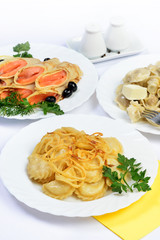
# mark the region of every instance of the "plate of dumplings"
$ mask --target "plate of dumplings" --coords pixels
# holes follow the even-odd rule
[[[160,55],[141,55],[122,61],[108,69],[102,76],[98,84],[96,91],[96,95],[98,100],[104,111],[108,113],[112,118],[117,119],[121,119],[125,123],[130,123],[134,127],[140,131],[160,135],[160,127],[152,125],[151,122],[144,119],[142,114],[145,109],[154,110],[160,112]]]
[[[138,192],[136,189],[132,192],[129,191],[120,193],[111,191],[111,181],[103,175],[103,165],[107,166],[113,171],[117,170],[117,174],[121,174],[121,170],[117,168],[118,164],[117,155],[122,154],[129,158],[134,158],[141,163],[142,169],[146,169],[146,175],[150,177],[149,184],[151,186],[157,174],[158,164],[157,158],[148,140],[134,128],[131,124],[127,124],[120,120],[114,120],[107,117],[65,114],[65,115],[51,117],[37,121],[27,126],[17,133],[6,145],[3,149],[0,156],[0,175],[3,183],[8,190],[17,200],[22,202],[28,206],[37,210],[59,216],[78,217],[83,217],[94,216],[117,211],[128,206],[143,196],[145,192]]]

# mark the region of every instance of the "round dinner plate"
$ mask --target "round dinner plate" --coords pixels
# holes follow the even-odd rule
[[[85,57],[81,54],[75,51],[62,46],[46,44],[30,44],[31,49],[29,51],[33,56],[34,57],[40,59],[42,62],[46,57],[52,58],[56,57],[57,59],[58,57],[61,62],[63,61],[67,61],[71,63],[76,64],[80,67],[83,73],[83,75],[81,79],[78,84],[78,89],[71,97],[64,99],[58,103],[60,107],[65,113],[70,111],[78,107],[82,104],[88,100],[95,91],[97,84],[98,80],[98,76],[95,68],[93,64]],[[34,113],[29,115],[26,115],[22,116],[18,115],[9,117],[7,118],[24,119],[34,119],[47,118],[55,115],[53,113],[49,113],[45,116],[42,111],[39,110]],[[0,55],[13,55],[13,46],[9,45],[10,46],[6,46],[0,47]]]
[[[36,145],[47,132],[51,132],[58,128],[65,127],[73,127],[79,130],[84,130],[86,133],[91,134],[95,132],[102,132],[104,137],[115,137],[122,143],[124,150],[124,155],[129,158],[133,157],[142,164],[142,169],[147,169],[146,175],[151,177],[149,183],[151,186],[157,174],[158,164],[157,158],[149,142],[142,134],[137,131],[129,124],[124,124],[124,122],[120,120],[114,120],[109,118],[96,116],[92,115],[88,116],[84,115],[75,115],[67,114],[62,116],[57,116],[50,118],[40,120],[33,123],[24,128],[11,139],[8,142],[2,151],[0,158],[0,175],[2,180],[8,191],[16,197],[20,201],[31,207],[40,211],[56,215],[72,217],[83,217],[100,215],[116,211],[127,206],[136,201],[144,195],[144,192],[137,192],[137,191],[120,194],[109,191],[107,195],[99,199],[91,201],[85,201],[79,200],[74,197],[70,197],[65,200],[58,200],[50,197],[44,194],[40,186],[29,179],[26,171],[26,167],[28,162],[27,158],[32,152]]]
[[[128,72],[137,68],[146,67],[150,64],[154,64],[158,61],[160,61],[160,55],[141,55],[119,62],[119,63],[114,65],[107,70],[101,77],[98,83],[97,89],[96,90],[96,94],[100,105],[101,105],[105,112],[107,112],[112,118],[117,119],[121,119],[124,123],[128,123],[132,124],[135,128],[143,132],[145,132],[155,134],[160,134],[160,128],[154,126],[150,124],[146,121],[140,121],[135,123],[131,123],[131,121],[126,111],[121,110],[118,106],[114,100],[116,95],[116,90],[117,86],[121,84],[123,78]]]

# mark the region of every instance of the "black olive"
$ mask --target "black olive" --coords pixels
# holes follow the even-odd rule
[[[4,61],[4,59],[0,59],[0,62]]]
[[[71,89],[67,88],[63,91],[62,96],[64,97],[62,98],[67,98],[71,96],[73,92]]]
[[[77,89],[77,84],[76,83],[71,81],[71,82],[68,83],[68,88],[72,90],[74,93]]]
[[[46,61],[50,60],[50,58],[45,58],[44,61]]]
[[[53,96],[49,96],[47,97],[46,97],[45,101],[55,103],[56,102],[56,98]]]

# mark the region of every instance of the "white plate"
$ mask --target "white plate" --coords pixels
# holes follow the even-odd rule
[[[120,54],[119,54],[115,52],[107,52],[105,56],[103,57],[98,58],[89,60],[93,63],[97,63],[110,60],[119,58],[127,56],[134,55],[140,53],[145,50],[145,49],[141,42],[135,35],[131,34],[130,39],[130,43],[128,48],[124,50],[121,51]],[[68,40],[66,44],[67,44],[67,47],[75,50],[79,52],[79,49],[82,37],[75,37],[75,38]]]
[[[114,100],[116,95],[115,94],[117,86],[122,83],[122,79],[130,70],[134,70],[136,68],[148,66],[150,64],[154,64],[158,61],[160,60],[160,55],[140,55],[142,56],[137,56],[130,59],[124,60],[117,64],[113,66],[103,74],[99,81],[98,86],[96,90],[98,100],[100,104],[107,113],[112,117],[116,119],[120,119],[124,121],[125,123],[129,123],[131,124],[137,129],[143,132],[146,132],[154,134],[160,134],[160,128],[152,125],[146,122],[140,121],[142,122],[131,123],[131,122],[128,115],[126,111],[121,110],[115,102]]]
[[[124,150],[124,154],[128,157],[135,157],[138,162],[142,162],[142,167],[147,169],[147,175],[151,177],[150,184],[152,184],[157,174],[158,164],[157,158],[148,140],[128,124],[123,124],[122,121],[109,119],[105,117],[80,115],[71,115],[67,114],[62,116],[58,116],[41,120],[31,124],[24,128],[8,142],[2,151],[0,159],[0,173],[3,183],[7,188],[18,200],[35,209],[56,215],[60,215],[72,217],[85,217],[95,215],[99,215],[115,211],[125,207],[138,200],[145,192],[137,192],[124,194],[120,195],[112,192],[108,195],[102,198],[92,201],[82,201],[70,196],[67,200],[57,200],[42,193],[41,187],[38,186],[29,179],[26,172],[27,158],[32,152],[35,146],[45,134],[63,126],[69,126],[74,127],[79,130],[84,130],[86,133],[101,132],[106,136],[112,136],[117,138],[123,144]]]
[[[79,82],[78,85],[78,89],[71,97],[64,99],[58,103],[63,111],[66,112],[70,111],[74,109],[82,104],[90,98],[91,96],[95,91],[97,85],[98,77],[96,70],[93,64],[86,58],[83,55],[65,47],[58,46],[54,45],[44,44],[31,44],[31,48],[29,52],[36,58],[38,58],[42,61],[44,60],[43,59],[47,57],[51,58],[56,57],[60,59],[60,61],[67,61],[76,64],[80,67],[83,72],[83,74],[82,78]],[[22,119],[36,119],[50,117],[54,115],[54,114],[49,113],[45,116],[42,111],[36,111],[36,113],[29,115],[22,116],[18,115],[18,116],[9,117],[9,118]],[[12,55],[14,54],[12,50],[13,49],[13,45],[8,45],[10,46],[5,46],[0,48],[0,55]]]

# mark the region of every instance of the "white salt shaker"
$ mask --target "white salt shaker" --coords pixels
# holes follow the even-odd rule
[[[88,24],[86,27],[85,32],[82,38],[80,45],[79,51],[88,58],[91,59],[93,59],[98,58],[102,56],[106,53],[106,49],[105,40],[100,30],[100,28],[98,24],[92,23],[93,24]]]
[[[111,18],[110,23],[110,25],[106,34],[106,45],[107,49],[111,50],[112,51],[120,51],[125,49],[128,48],[129,44],[129,35],[124,22],[123,18],[118,16],[116,17]]]

